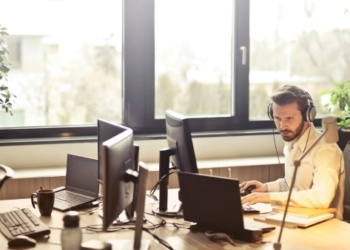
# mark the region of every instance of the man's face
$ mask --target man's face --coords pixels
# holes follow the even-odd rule
[[[308,127],[308,125],[304,126],[306,122],[303,121],[301,111],[299,110],[296,102],[282,106],[280,106],[273,102],[273,107],[274,121],[277,128],[282,136],[284,141],[292,141],[296,138],[299,138],[305,131]]]

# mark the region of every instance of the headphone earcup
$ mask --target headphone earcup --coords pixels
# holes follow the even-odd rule
[[[303,120],[309,122],[313,122],[313,121],[316,117],[316,107],[311,103],[312,104],[306,107],[304,112],[303,113]]]
[[[274,120],[273,114],[272,103],[269,103],[268,107],[267,108],[267,115],[270,120]]]

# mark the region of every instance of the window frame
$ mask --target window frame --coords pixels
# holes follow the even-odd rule
[[[165,134],[165,119],[155,119],[155,72],[154,68],[155,62],[155,40],[154,36],[155,28],[155,0],[146,0],[142,1],[132,0],[123,0],[123,17],[122,82],[122,124],[133,129],[136,135]],[[250,0],[232,0],[234,17],[233,23],[232,44],[233,51],[232,60],[232,70],[234,77],[232,81],[232,95],[234,112],[235,116],[202,118],[190,118],[190,124],[192,132],[205,132],[209,134],[214,132],[261,129],[271,129],[273,124],[270,120],[249,121],[249,57],[249,18]],[[0,139],[54,138],[60,137],[67,138],[97,136],[97,125],[85,125],[83,126],[59,126],[4,128],[0,129]],[[241,46],[246,46],[246,65],[241,65],[242,55]],[[320,118],[313,123],[317,126],[321,125]]]

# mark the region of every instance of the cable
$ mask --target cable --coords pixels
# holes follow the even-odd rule
[[[277,158],[278,158],[279,166],[281,171],[284,176],[283,178],[288,188],[289,191],[290,188],[287,182],[285,177],[285,173],[284,173],[282,168],[281,165],[279,157],[277,148],[276,143],[274,129],[274,125],[273,128],[273,136],[275,149]],[[302,153],[304,153],[306,149],[309,139],[311,128],[311,121],[309,124],[309,130],[306,142],[303,150]]]
[[[142,229],[151,235],[161,244],[168,249],[173,250],[173,249],[170,244],[166,241],[162,239],[158,236],[157,235],[150,232],[149,229],[143,227]]]
[[[239,244],[235,243],[231,237],[228,234],[224,233],[210,231],[206,231],[205,234],[205,235],[209,237],[209,239],[213,241],[220,240],[228,241],[230,244],[234,246],[234,248],[235,250],[237,246],[238,248],[236,249],[247,250],[251,250],[254,249],[249,246],[250,245],[243,244]]]
[[[181,228],[186,229],[190,229],[189,225],[190,226],[195,224],[191,223],[184,223],[170,222],[166,222],[159,214],[155,213],[154,214],[148,213],[144,213],[155,217],[157,217],[162,221],[159,223],[163,225],[161,226],[166,226],[164,225],[169,224],[179,229]],[[148,220],[147,221],[152,224],[154,224]],[[156,223],[155,225],[157,225]]]
[[[129,226],[125,224],[121,224],[123,225],[112,225],[105,231],[102,230],[102,226],[100,225],[90,225],[86,227],[86,230],[89,231],[97,233],[104,232],[116,232],[124,230],[135,230],[135,225]],[[166,225],[166,221],[162,219],[160,223],[156,224],[153,223],[146,218],[146,221],[151,224],[149,227],[142,227],[142,230],[145,231],[151,235],[161,244],[165,247],[171,250],[173,250],[173,249],[170,244],[166,241],[162,239],[154,233],[150,232],[150,229],[156,229],[158,228]]]
[[[234,246],[238,246],[236,244],[227,234],[223,233],[215,233],[211,231],[207,231],[206,233],[205,231],[205,235],[209,237],[212,240],[223,240],[227,241]]]
[[[150,191],[149,194],[146,195],[151,198],[152,198],[156,201],[158,201],[157,197],[154,194],[157,188],[160,184],[160,183],[166,179],[172,174],[178,172],[176,171],[172,171],[167,174],[161,177]],[[177,170],[175,169],[177,168],[173,167],[168,170]]]
[[[273,137],[275,149],[276,155],[279,163],[279,167],[283,176],[283,178],[288,189],[289,191],[289,186],[286,180],[284,171],[283,171],[280,160],[278,153],[278,150],[277,149],[275,137],[274,126],[272,127],[273,133]]]
[[[301,152],[304,153],[305,152],[308,142],[310,134],[311,128],[311,121],[309,124],[309,130],[306,143],[305,142],[304,150]]]

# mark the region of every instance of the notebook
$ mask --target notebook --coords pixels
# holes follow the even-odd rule
[[[294,227],[306,228],[324,221],[334,218],[334,214],[330,213],[326,214],[324,214],[316,216],[309,218],[304,218],[287,214],[285,221],[285,223],[290,225],[290,227]],[[265,217],[265,221],[269,223],[280,224],[282,221],[283,217],[283,213],[276,213]]]
[[[241,233],[245,229],[253,229],[251,228],[262,230],[263,233],[271,231],[275,229],[275,226],[254,224],[255,223],[244,223],[239,184],[238,180],[212,176],[183,172],[178,172],[178,177],[180,186],[182,206],[184,219],[187,221],[195,222],[201,227],[228,233],[229,234],[233,235]]]
[[[88,158],[76,155],[68,154],[67,157],[66,182],[65,186],[61,187],[55,188],[55,197],[54,208],[61,211],[66,211],[80,208],[87,207],[99,198],[98,197],[99,184],[98,181],[98,162],[96,159]]]
[[[336,208],[325,208],[323,209],[298,207],[290,206],[288,208],[288,215],[292,215],[298,217],[306,218],[310,218],[318,216],[325,214],[336,213]],[[284,206],[278,206],[280,207],[275,207],[274,206],[273,211],[276,212],[284,213],[286,207]]]

